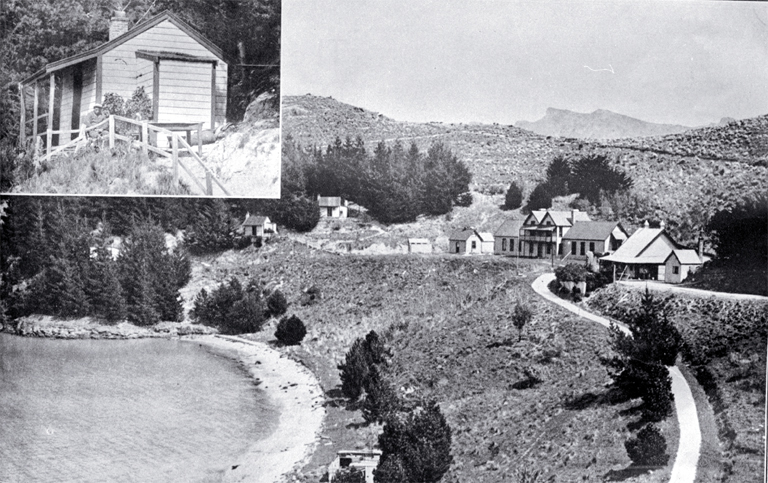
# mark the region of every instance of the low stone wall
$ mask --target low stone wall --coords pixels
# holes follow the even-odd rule
[[[167,338],[192,335],[214,334],[219,332],[215,329],[205,326],[186,323],[162,322],[154,326],[142,327],[125,322],[113,325],[104,325],[89,318],[68,320],[55,319],[48,316],[29,316],[5,325],[4,332],[29,337],[43,337],[67,339],[127,339],[150,338]]]

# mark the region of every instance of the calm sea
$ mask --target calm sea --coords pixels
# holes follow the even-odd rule
[[[195,343],[166,340],[59,340],[17,337],[0,333],[0,482],[106,482],[217,482],[223,469],[233,464],[252,442],[269,434],[276,426],[278,414],[235,361],[210,353]]]

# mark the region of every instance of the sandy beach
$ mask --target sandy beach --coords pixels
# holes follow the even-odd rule
[[[276,483],[282,480],[282,476],[303,465],[311,456],[315,448],[325,415],[323,391],[315,377],[307,368],[262,343],[248,341],[235,337],[210,335],[189,337],[182,339],[199,343],[236,359],[246,367],[253,378],[262,382],[258,387],[265,392],[273,404],[279,408],[280,416],[276,430],[267,437],[252,444],[246,453],[235,457],[223,477],[224,482],[241,482]]]

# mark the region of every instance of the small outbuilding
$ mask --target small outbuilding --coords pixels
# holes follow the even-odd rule
[[[350,468],[354,468],[363,472],[365,476],[365,483],[374,483],[374,477],[373,473],[378,464],[382,454],[381,450],[341,450],[337,452],[337,457],[328,467],[328,482],[333,483],[339,470]]]
[[[690,273],[694,272],[702,265],[702,261],[696,251],[691,249],[677,249],[672,251],[665,261],[663,274],[666,282],[673,283],[680,283],[686,279]]]
[[[247,214],[245,220],[241,226],[245,236],[258,237],[267,237],[277,233],[277,228],[276,224],[271,222],[267,216],[253,215]]]
[[[457,254],[470,254],[493,253],[493,235],[489,233],[480,233],[473,229],[467,227],[453,232],[449,237],[449,252]]]
[[[326,197],[318,195],[318,203],[320,210],[320,214],[321,218],[347,218],[348,214],[348,201],[340,197]]]
[[[408,238],[408,249],[409,253],[432,253],[432,246],[429,240],[425,238]]]

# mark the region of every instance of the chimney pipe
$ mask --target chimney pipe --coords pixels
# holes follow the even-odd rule
[[[701,261],[703,261],[703,257],[704,255],[703,251],[704,247],[703,235],[700,231],[699,233],[698,240],[698,255]]]
[[[660,222],[660,229],[664,230],[665,228],[665,223],[663,219]]]
[[[124,34],[128,31],[129,27],[129,21],[126,15],[126,12],[122,10],[116,10],[113,16],[110,20],[109,31],[109,39],[110,41]]]

